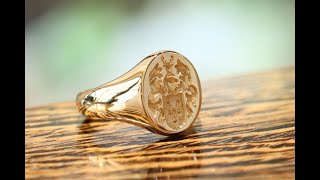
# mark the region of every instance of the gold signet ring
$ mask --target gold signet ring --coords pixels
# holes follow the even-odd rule
[[[194,67],[188,59],[179,53],[172,51],[158,51],[146,57],[138,64],[125,74],[112,81],[95,88],[81,92],[77,95],[76,104],[79,111],[84,115],[90,118],[100,118],[112,120],[118,120],[130,123],[144,128],[158,134],[167,135],[176,134],[182,132],[192,126],[199,113],[201,107],[202,95],[200,81],[197,73]]]

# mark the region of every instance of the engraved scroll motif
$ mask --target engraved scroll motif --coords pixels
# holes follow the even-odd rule
[[[175,62],[173,54],[168,61],[162,56],[161,58],[163,66],[161,67],[158,62],[151,71],[149,75],[149,81],[151,89],[148,95],[148,105],[154,116],[153,118],[157,118],[160,124],[166,124],[173,129],[177,129],[181,128],[188,118],[192,117],[193,113],[194,113],[193,108],[195,108],[198,96],[198,92],[196,87],[192,85],[192,81],[190,73],[189,68],[178,59]]]

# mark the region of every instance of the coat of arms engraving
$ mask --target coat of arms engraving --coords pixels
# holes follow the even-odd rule
[[[183,63],[179,59],[175,59],[172,54],[169,59],[165,59],[164,56],[161,56],[162,63],[157,63],[154,67],[149,74],[149,81],[151,90],[148,95],[148,105],[150,109],[158,120],[158,124],[166,124],[170,127],[174,129],[179,129],[186,122],[188,118],[192,117],[194,110],[192,109],[196,108],[196,104],[198,96],[198,92],[196,86],[193,85],[190,73],[188,66]]]

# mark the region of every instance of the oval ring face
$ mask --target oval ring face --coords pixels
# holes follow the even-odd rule
[[[183,131],[192,125],[198,114],[201,107],[201,85],[196,71],[192,64],[185,57],[178,53],[170,51],[165,51],[156,56],[147,68],[144,79],[143,88],[143,100],[146,112],[150,119],[159,127],[170,133],[177,133]]]

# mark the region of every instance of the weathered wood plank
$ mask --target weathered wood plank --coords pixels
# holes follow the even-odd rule
[[[109,120],[90,121],[78,113],[74,102],[67,102],[26,109],[25,130],[25,167],[27,179],[156,179],[210,179],[214,178],[225,179],[235,178],[244,179],[294,179],[295,161],[295,95],[294,68],[284,68],[284,69],[202,82],[203,94],[203,102],[201,112],[193,127],[181,136],[166,137],[152,133],[144,129],[125,123]]]

